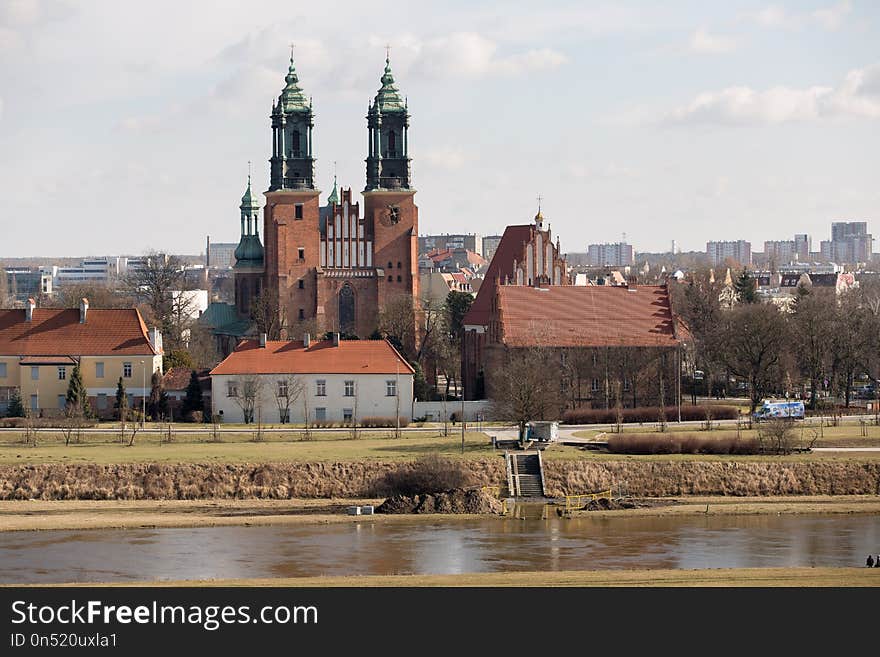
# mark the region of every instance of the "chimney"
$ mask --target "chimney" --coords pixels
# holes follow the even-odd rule
[[[87,319],[87,315],[89,307],[89,303],[88,299],[84,297],[80,302],[80,323],[85,324]]]
[[[267,339],[267,334],[265,333],[260,333],[260,345],[261,349],[266,347]]]
[[[36,304],[34,299],[35,298],[31,297],[27,299],[26,307],[26,321],[31,322],[33,319],[33,313]]]
[[[157,327],[149,329],[149,340],[154,350],[158,353],[163,353],[163,346],[162,335],[160,331]]]
[[[340,333],[335,331],[332,335],[333,345],[334,347],[338,347],[340,342]]]
[[[310,335],[309,333],[305,333],[303,337],[303,343],[305,348],[309,348],[310,346]]]

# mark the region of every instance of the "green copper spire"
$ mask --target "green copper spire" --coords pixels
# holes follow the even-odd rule
[[[293,56],[293,50],[291,47],[291,53],[288,73],[285,77],[286,85],[279,97],[279,109],[284,112],[288,112],[300,110],[306,110],[311,106],[298,83],[299,82],[295,67]]]
[[[334,173],[334,181],[333,188],[328,198],[328,204],[339,204],[339,198],[337,188],[337,178]]]
[[[406,109],[404,102],[400,96],[399,90],[395,84],[390,64],[390,56],[386,55],[386,65],[381,80],[382,86],[377,93],[374,105],[379,112],[394,111],[405,111]]]

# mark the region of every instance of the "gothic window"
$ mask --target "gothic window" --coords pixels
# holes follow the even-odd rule
[[[393,282],[393,276],[389,275],[387,278],[388,282]]]
[[[301,320],[305,319],[304,314],[304,309],[300,307],[298,315],[299,320]]]
[[[298,282],[298,289],[304,289],[304,282],[301,278]]]
[[[388,264],[388,269],[392,269],[393,267],[393,263],[389,261]]]
[[[402,282],[402,279],[400,275],[398,275],[397,278],[397,282]]]
[[[339,310],[338,314],[340,331],[346,333],[355,333],[355,299],[353,289],[349,284],[346,284],[340,289],[338,302],[339,304]]]
[[[402,264],[401,261],[398,261],[397,264],[397,268],[400,269],[401,269]]]

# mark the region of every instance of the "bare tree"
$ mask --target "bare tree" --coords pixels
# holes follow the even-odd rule
[[[282,340],[282,332],[287,329],[287,315],[284,307],[279,304],[277,295],[273,295],[270,289],[263,289],[261,293],[253,299],[250,309],[250,316],[257,328],[258,333],[266,333],[269,340]]]
[[[816,410],[818,401],[819,385],[831,351],[833,332],[833,320],[836,309],[836,299],[832,296],[813,291],[799,295],[794,307],[795,311],[791,317],[792,329],[791,335],[794,346],[793,352],[801,372],[810,383],[810,408]]]
[[[309,396],[308,390],[303,390],[303,396],[304,426],[304,430],[302,434],[302,439],[307,441],[312,439],[310,411]]]
[[[253,375],[249,375],[240,378],[235,382],[236,386],[236,394],[234,398],[236,403],[242,411],[245,424],[253,423],[255,418],[255,410],[256,406],[261,405],[261,396],[263,385],[263,381],[259,376]]]
[[[273,390],[275,402],[279,412],[279,419],[280,423],[285,424],[290,422],[290,410],[291,406],[299,397],[304,391],[305,386],[303,382],[299,377],[289,374],[285,374],[278,377],[275,388]]]
[[[558,356],[552,348],[542,347],[508,348],[504,347],[496,349],[496,361],[489,370],[487,381],[488,397],[492,402],[493,416],[514,421],[519,425],[520,437],[524,436],[526,424],[532,419],[548,419],[558,417],[565,405],[565,399],[562,391]]]
[[[176,309],[172,292],[186,290],[188,287],[184,271],[184,263],[177,257],[151,252],[145,256],[144,266],[130,269],[122,279],[124,286],[131,295],[144,304],[144,312],[148,321],[161,327],[166,349],[173,349],[182,346],[183,328],[176,318],[182,316],[181,301]]]
[[[763,398],[769,393],[781,387],[784,376],[783,368],[787,337],[787,324],[779,312],[773,305],[757,303],[739,305],[722,315],[714,337],[718,346],[717,358],[730,372],[747,380],[749,384],[751,408],[752,413]]]
[[[391,342],[402,354],[408,360],[417,360],[418,352],[416,348],[416,309],[413,297],[402,294],[393,297],[386,302],[385,307],[379,312],[378,331]]]
[[[360,438],[360,432],[358,424],[359,421],[358,416],[358,399],[359,395],[358,382],[355,378],[354,383],[354,390],[352,415],[349,427],[349,437],[354,440]]]

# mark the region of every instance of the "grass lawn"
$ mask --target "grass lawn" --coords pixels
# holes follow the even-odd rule
[[[794,427],[794,436],[799,445],[807,446],[815,439],[815,447],[880,447],[880,427],[872,425],[865,426],[863,435],[861,425],[852,424],[835,427],[822,427],[796,423]],[[702,431],[698,425],[681,425],[669,424],[668,433],[682,433],[699,432],[703,435],[719,438],[731,438],[737,435],[735,428],[724,427],[714,429],[710,432]],[[573,432],[573,436],[581,438],[594,438],[601,441],[612,435],[607,429],[585,429]],[[622,433],[643,434],[659,432],[656,428],[633,425],[624,425]],[[750,430],[744,429],[740,432],[742,437],[756,437],[758,428]]]
[[[89,463],[102,464],[132,462],[176,463],[209,462],[359,461],[364,460],[411,460],[431,453],[461,457],[461,434],[451,431],[446,438],[436,432],[405,433],[399,440],[386,433],[370,433],[352,441],[345,432],[315,434],[315,439],[310,441],[301,440],[298,433],[284,434],[267,434],[264,442],[254,442],[248,434],[242,433],[223,436],[223,442],[209,442],[210,436],[206,434],[175,434],[173,443],[160,443],[157,434],[138,434],[133,447],[121,444],[112,434],[90,434],[85,436],[82,443],[66,446],[59,433],[39,433],[37,447],[24,444],[20,435],[8,433],[0,434],[0,464]],[[472,432],[465,435],[465,458],[492,457],[493,451],[489,437],[483,433]]]

